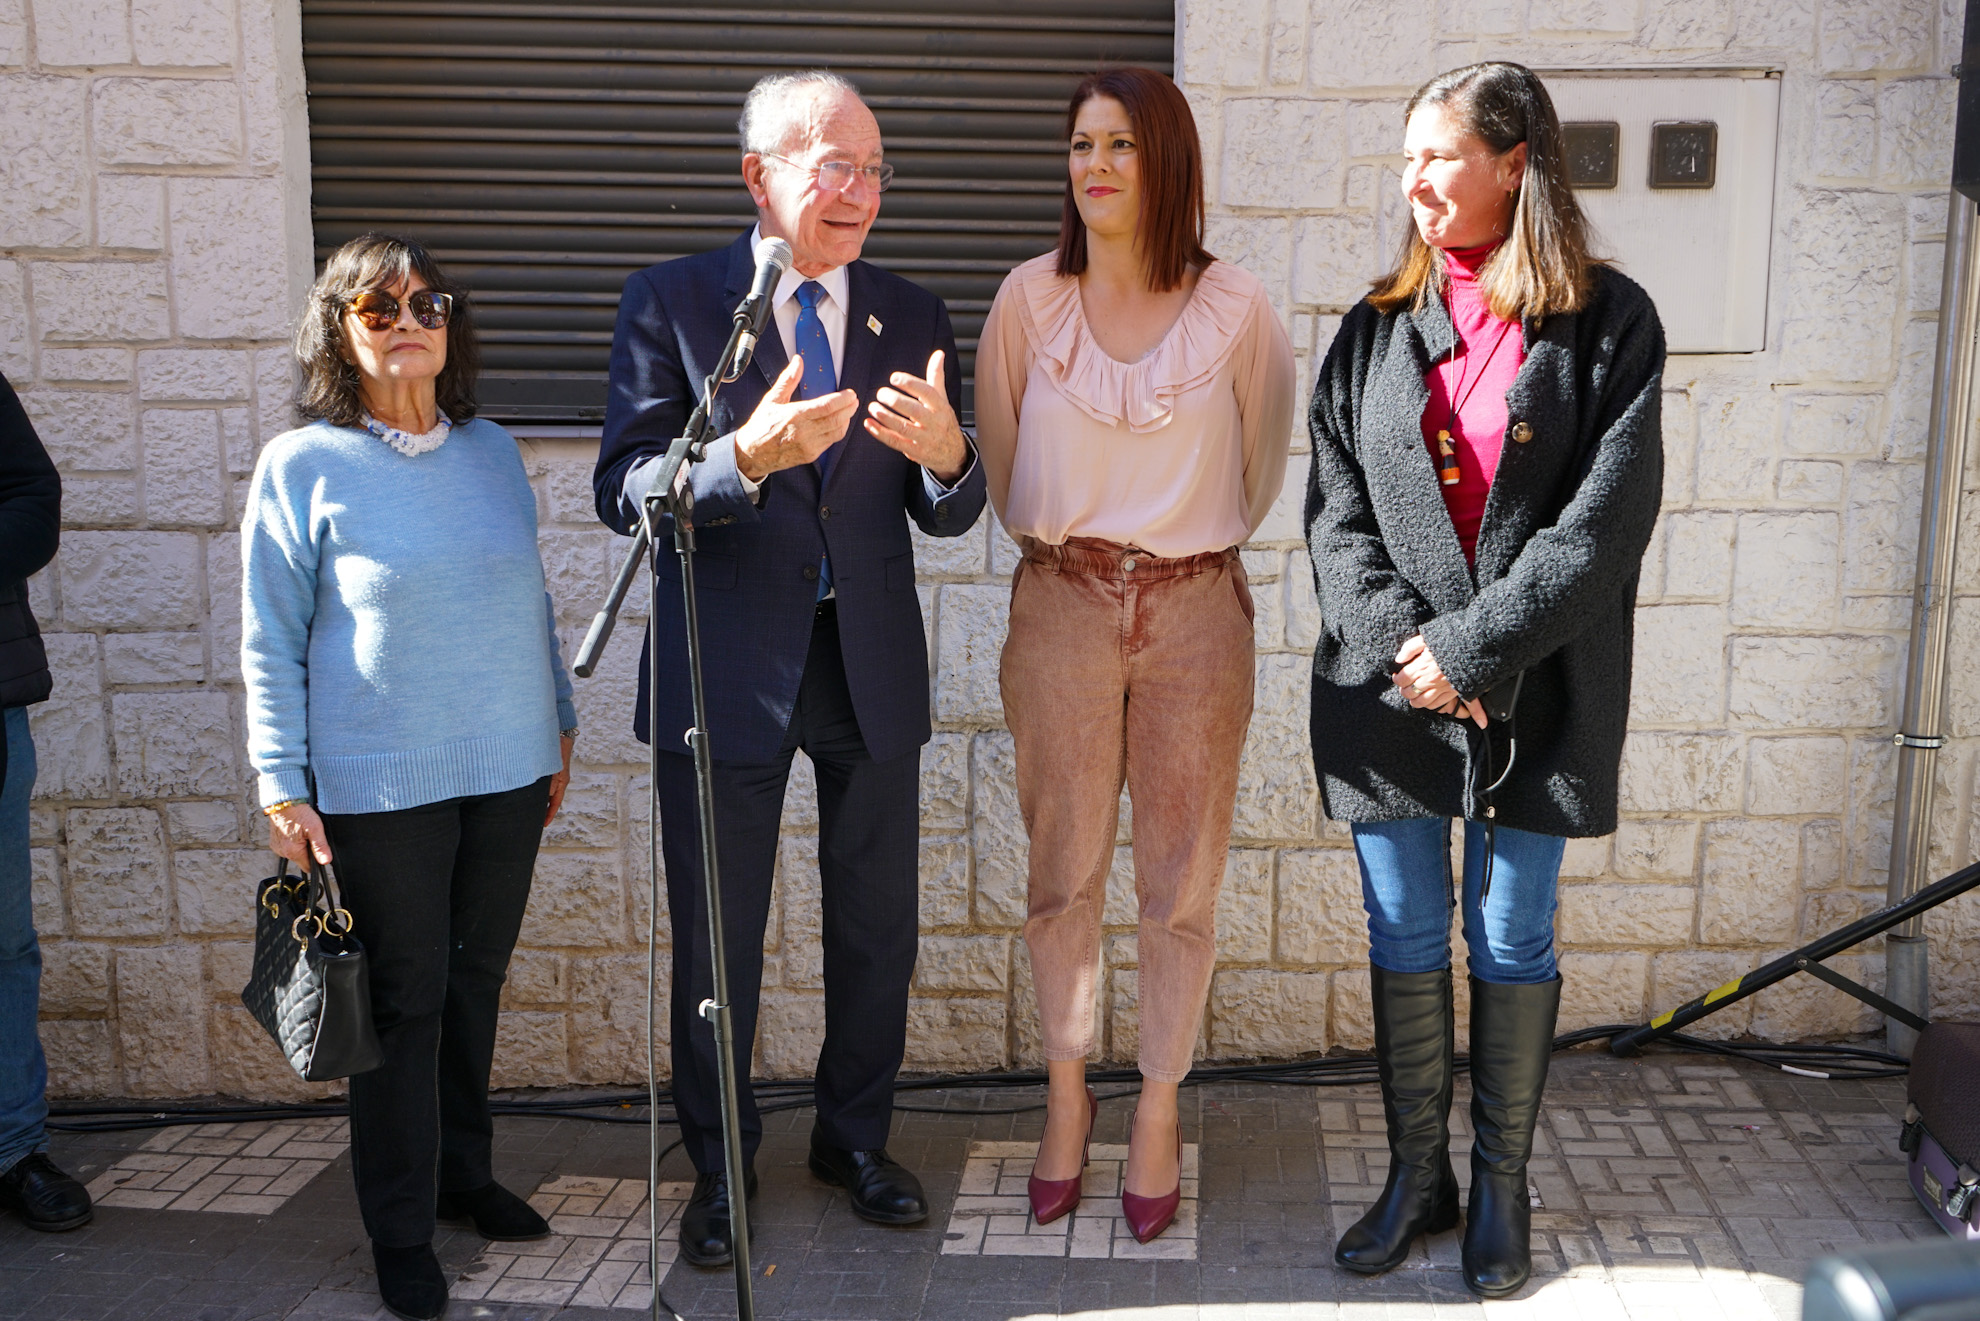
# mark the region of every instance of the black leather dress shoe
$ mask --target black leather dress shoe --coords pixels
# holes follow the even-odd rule
[[[83,1185],[57,1168],[45,1153],[36,1152],[25,1156],[0,1176],[0,1207],[13,1211],[32,1229],[51,1232],[71,1230],[86,1224],[94,1217],[91,1199]]]
[[[860,1151],[838,1148],[825,1143],[814,1128],[808,1164],[813,1174],[824,1182],[848,1189],[854,1213],[867,1220],[884,1225],[910,1225],[927,1219],[926,1197],[916,1175],[890,1158],[884,1149]]]
[[[524,1200],[492,1180],[483,1187],[463,1192],[440,1193],[436,1203],[436,1217],[441,1220],[471,1221],[477,1232],[490,1241],[511,1242],[539,1240],[550,1236],[551,1228],[542,1216]]]
[[[372,1247],[380,1296],[387,1309],[403,1321],[435,1321],[445,1313],[449,1299],[446,1278],[429,1243],[408,1247],[389,1247],[373,1242]]]
[[[678,1234],[682,1254],[693,1266],[716,1267],[730,1264],[734,1258],[728,1180],[724,1172],[698,1174],[691,1198],[682,1213]],[[754,1169],[745,1173],[745,1194],[753,1201],[759,1184]]]

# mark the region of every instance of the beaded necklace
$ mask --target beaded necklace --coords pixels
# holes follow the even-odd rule
[[[411,458],[437,450],[449,437],[453,424],[444,413],[440,413],[435,427],[423,433],[410,433],[384,424],[366,412],[363,417],[363,426],[398,452]]]

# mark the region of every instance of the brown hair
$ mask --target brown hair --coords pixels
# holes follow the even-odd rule
[[[1405,107],[1404,124],[1422,106],[1443,106],[1463,131],[1482,140],[1494,153],[1503,154],[1522,142],[1528,146],[1525,170],[1517,195],[1511,234],[1489,258],[1479,278],[1490,311],[1503,319],[1571,314],[1584,308],[1592,290],[1592,267],[1603,264],[1590,254],[1586,223],[1568,182],[1558,116],[1543,83],[1529,68],[1509,62],[1484,62],[1441,73],[1418,89]],[[1407,229],[1394,267],[1374,283],[1368,300],[1379,312],[1391,312],[1407,304],[1419,308],[1431,293],[1442,294],[1445,264],[1411,224]]]
[[[1199,135],[1188,102],[1170,78],[1147,68],[1125,67],[1098,71],[1079,82],[1067,108],[1065,136],[1071,139],[1080,107],[1097,96],[1114,98],[1127,111],[1138,138],[1137,147],[1142,166],[1143,199],[1136,235],[1149,286],[1158,292],[1180,288],[1191,265],[1204,266],[1216,259],[1204,246],[1204,176]],[[1060,276],[1080,275],[1087,267],[1086,227],[1078,212],[1072,184],[1067,178],[1056,264]]]
[[[296,407],[306,417],[348,427],[362,426],[364,409],[359,390],[360,375],[355,363],[347,358],[342,316],[351,300],[367,290],[399,286],[416,273],[432,291],[452,295],[453,302],[447,328],[446,361],[435,381],[437,408],[453,422],[459,423],[475,416],[479,353],[468,290],[448,278],[428,251],[413,239],[370,231],[346,242],[330,257],[310,291],[293,346],[303,374]]]

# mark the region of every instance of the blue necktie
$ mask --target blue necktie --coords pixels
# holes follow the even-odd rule
[[[795,296],[800,306],[795,328],[795,349],[804,361],[804,369],[796,394],[801,401],[831,394],[838,389],[830,342],[817,309],[826,292],[817,281],[806,281],[797,288]],[[815,461],[821,492],[837,455],[836,443]],[[828,555],[821,558],[818,597],[822,600],[833,589]]]

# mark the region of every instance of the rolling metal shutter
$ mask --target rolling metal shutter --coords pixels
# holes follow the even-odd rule
[[[616,304],[624,277],[644,265],[727,244],[755,215],[739,179],[735,123],[746,89],[766,72],[824,66],[853,78],[878,116],[896,176],[864,255],[947,299],[962,343],[966,383],[981,322],[1004,273],[1054,243],[1063,191],[1062,107],[1077,77],[1107,62],[1171,69],[1174,41],[1173,0],[998,0],[932,5],[923,0],[870,0],[810,9],[740,0],[718,10],[632,0],[498,3],[493,0],[302,0],[318,263],[352,235],[375,228],[415,235],[473,290],[484,343],[483,409],[498,420],[573,423],[600,419]]]

